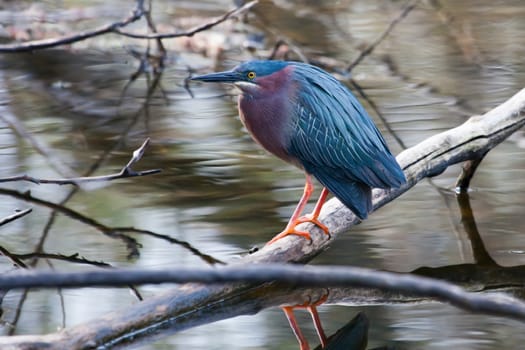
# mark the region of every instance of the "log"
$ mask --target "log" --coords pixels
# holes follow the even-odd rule
[[[252,313],[265,305],[262,301],[254,307],[253,302],[248,308],[246,300],[265,300],[259,297],[272,288],[272,284],[258,286],[245,283],[231,283],[219,285],[205,285],[190,283],[179,286],[162,294],[91,321],[53,333],[44,335],[27,335],[7,337],[0,337],[0,345],[2,349],[20,350],[25,349],[89,349],[101,346],[109,347],[119,345],[136,337],[169,326],[171,332],[206,322],[210,322],[237,314]],[[407,184],[397,189],[384,190],[374,189],[373,194],[373,206],[375,210],[394,200],[424,178],[439,175],[449,166],[457,163],[479,159],[525,124],[525,88],[510,99],[481,116],[473,116],[460,126],[433,136],[399,154],[397,158],[407,177]],[[304,224],[298,228],[310,232],[313,240],[309,242],[300,237],[288,236],[230,264],[234,266],[258,263],[300,262],[305,263],[321,252],[336,240],[338,235],[348,230],[360,221],[335,198],[326,203],[321,213],[320,220],[331,230],[330,238],[312,224]],[[235,311],[226,314],[223,307],[226,301]],[[204,311],[211,316],[203,318]]]

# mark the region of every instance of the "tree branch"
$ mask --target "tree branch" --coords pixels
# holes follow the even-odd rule
[[[0,178],[0,182],[26,181],[38,184],[50,184],[67,185],[65,184],[77,185],[81,183],[94,182],[103,182],[132,177],[145,176],[155,174],[162,171],[159,169],[153,169],[136,172],[130,167],[141,159],[147,146],[151,140],[148,137],[139,148],[133,152],[133,154],[129,162],[122,168],[120,172],[114,174],[95,176],[80,177],[64,179],[46,179],[36,178],[27,174]]]
[[[128,258],[135,257],[140,255],[139,249],[141,246],[137,240],[127,235],[126,233],[133,233],[151,236],[180,246],[186,249],[209,264],[224,264],[223,262],[209,255],[202,252],[187,242],[173,238],[168,235],[157,233],[149,230],[145,230],[132,227],[111,227],[83,214],[60,203],[56,203],[32,196],[30,192],[20,192],[12,189],[0,188],[0,194],[6,195],[49,208],[55,212],[59,212],[75,220],[92,227],[108,237],[122,240],[126,244],[129,253]]]
[[[135,8],[131,12],[129,16],[119,21],[108,24],[106,24],[92,30],[77,33],[57,38],[38,40],[20,43],[15,43],[0,45],[0,53],[26,52],[40,49],[44,49],[69,44],[112,32],[116,32],[119,28],[123,27],[140,19],[144,14],[144,0],[137,0]]]
[[[245,12],[251,8],[258,3],[258,0],[248,2],[240,7],[234,9],[227,12],[223,15],[212,20],[204,24],[196,26],[190,29],[183,31],[171,33],[158,33],[144,34],[129,32],[116,28],[115,32],[121,35],[137,39],[163,39],[181,37],[190,37],[198,33],[209,29],[219,24],[224,22],[229,19]]]
[[[24,216],[32,212],[32,208],[27,208],[29,209],[21,210],[23,211],[18,210],[13,214],[4,218],[0,219],[0,226],[4,225],[8,223]]]
[[[363,60],[367,56],[372,53],[375,48],[382,42],[401,20],[407,16],[416,6],[420,0],[411,0],[402,10],[397,17],[392,20],[388,26],[375,41],[362,50],[358,56],[346,69],[347,72],[349,72]]]
[[[136,39],[162,39],[186,36],[190,37],[198,33],[209,29],[219,24],[252,8],[259,0],[255,0],[247,3],[242,6],[227,12],[223,15],[209,22],[184,31],[172,33],[158,33],[144,34],[128,32],[121,29],[142,18],[147,12],[144,7],[144,0],[137,0],[137,4],[129,16],[119,21],[103,25],[94,29],[57,38],[30,41],[21,43],[15,43],[0,45],[0,53],[5,53],[24,52],[70,44],[90,38],[110,33],[113,33]]]
[[[456,181],[456,191],[461,193],[465,193],[468,189],[470,187],[470,183],[478,167],[484,158],[485,153],[477,158],[467,161],[462,165],[462,171],[457,180]]]
[[[93,287],[124,286],[141,284],[180,283],[194,282],[209,284],[219,284],[237,282],[258,284],[272,282],[278,282],[288,285],[307,287],[340,287],[371,288],[434,298],[467,310],[515,318],[525,322],[525,303],[504,295],[486,295],[466,292],[462,288],[450,283],[420,276],[378,271],[366,268],[335,266],[316,266],[269,264],[254,264],[252,265],[230,266],[211,268],[172,268],[165,270],[116,269],[108,270],[96,270],[80,272],[58,272],[24,271],[7,273],[0,276],[0,289],[5,290],[20,288]]]

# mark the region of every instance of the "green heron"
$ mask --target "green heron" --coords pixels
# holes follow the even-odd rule
[[[406,181],[402,170],[389,150],[384,139],[362,106],[347,88],[327,72],[309,64],[280,61],[251,61],[242,64],[230,71],[209,74],[191,78],[198,81],[232,83],[241,90],[238,106],[242,122],[255,140],[264,148],[278,157],[304,170],[307,176],[303,194],[285,229],[271,240],[268,245],[290,234],[295,234],[311,239],[309,233],[297,230],[296,225],[305,222],[312,222],[328,234],[328,228],[317,219],[327,196],[331,192],[361,220],[365,219],[372,208],[371,188],[389,188],[402,186]],[[324,187],[312,213],[306,216],[300,216],[313,191],[312,174]],[[308,343],[302,334],[293,313],[294,307],[282,307],[303,349],[309,349]],[[315,305],[305,306],[311,314],[322,345],[326,346],[326,340]]]
[[[285,229],[271,240],[268,245],[290,234],[300,235],[311,240],[309,233],[297,230],[296,225],[305,222],[312,222],[328,234],[328,228],[317,219],[327,196],[331,192],[361,220],[366,219],[368,214],[372,210],[371,189],[401,187],[407,180],[379,131],[360,103],[348,89],[330,74],[319,68],[305,63],[267,60],[245,62],[232,70],[193,77],[194,81],[232,83],[242,91],[238,103],[241,120],[255,141],[274,155],[304,170],[307,176],[303,194]],[[311,175],[315,177],[324,187],[312,213],[306,216],[300,216],[313,191]]]

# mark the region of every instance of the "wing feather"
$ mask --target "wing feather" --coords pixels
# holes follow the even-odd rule
[[[350,91],[330,75],[315,67],[302,64],[297,64],[295,68],[303,79],[307,79],[306,83],[298,84],[299,88],[294,102],[296,106],[295,113],[295,134],[291,137],[288,151],[301,162],[306,169],[315,176],[322,169],[328,169],[332,174],[345,175],[340,181],[357,181],[372,187],[385,188],[398,187],[406,181],[404,175],[397,162],[390,152],[382,136],[364,109]]]
[[[315,67],[298,63],[295,67],[298,77],[307,81],[299,81],[297,93],[292,103],[296,106],[294,113],[294,131],[289,140],[288,153],[300,162],[306,171],[314,176],[360,218],[364,219],[372,208],[371,199],[371,187],[384,188],[398,187],[407,181],[395,158],[390,152],[381,134],[362,106],[350,91],[329,74]]]

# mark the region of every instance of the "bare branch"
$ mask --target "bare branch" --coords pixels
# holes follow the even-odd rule
[[[383,41],[399,22],[409,14],[416,6],[421,0],[413,0],[408,3],[394,20],[391,21],[389,25],[377,39],[360,52],[359,56],[345,69],[348,71],[350,71],[356,66],[367,56],[372,53],[375,48]]]
[[[150,142],[150,138],[147,138],[138,149],[133,152],[132,157],[128,163],[126,165],[124,169],[129,169],[134,164],[139,161],[142,157],[144,153],[145,149],[149,144]]]
[[[160,173],[161,169],[152,169],[138,172],[131,169],[131,166],[137,162],[142,158],[145,149],[151,140],[148,137],[139,148],[133,152],[133,154],[129,162],[122,168],[120,172],[114,174],[95,176],[80,177],[64,179],[46,179],[36,178],[27,174],[0,178],[0,182],[26,181],[38,184],[50,184],[67,185],[65,184],[78,185],[79,183],[96,182],[101,182],[133,177],[145,176]]]
[[[32,196],[29,191],[24,193],[15,190],[3,188],[0,188],[0,194],[8,195],[12,197],[21,199],[39,205],[44,206],[68,216],[85,224],[87,224],[95,228],[104,234],[110,237],[119,239],[126,243],[129,253],[129,257],[132,257],[140,255],[139,250],[140,244],[135,239],[124,234],[113,231],[110,227],[108,227],[97,221],[61,204],[54,203],[43,199]]]
[[[8,258],[13,264],[14,265],[21,268],[26,268],[28,267],[17,255],[10,252],[9,250],[2,246],[0,246],[0,254],[1,254]]]
[[[186,249],[192,253],[196,256],[200,258],[205,262],[211,265],[216,264],[224,264],[226,263],[212,256],[202,252],[187,242],[172,237],[168,235],[158,233],[148,230],[139,229],[132,227],[114,227],[110,228],[115,232],[121,232],[134,233],[146,235],[154,237],[168,242],[172,244],[176,244]]]
[[[79,253],[75,253],[70,255],[59,254],[39,252],[33,252],[35,253],[15,254],[12,253],[12,256],[16,256],[18,259],[23,260],[38,258],[63,261],[80,264],[90,265],[100,267],[111,267],[111,265],[102,261],[89,260],[84,257],[79,255]]]
[[[374,111],[390,134],[396,141],[403,150],[407,148],[405,143],[397,133],[392,127],[391,125],[385,117],[380,111],[376,104],[361,87],[354,79],[350,78],[349,82],[359,93],[367,102],[371,107]]]
[[[456,191],[462,193],[466,193],[466,192],[470,186],[470,182],[474,175],[478,167],[484,158],[485,154],[484,154],[479,157],[475,159],[465,162],[462,166],[462,171],[457,180],[456,181]]]
[[[218,17],[211,21],[201,25],[196,26],[190,29],[183,31],[171,33],[160,33],[142,34],[124,31],[119,28],[115,28],[114,32],[124,36],[139,39],[161,39],[181,37],[190,37],[200,32],[210,29],[219,24],[224,22],[230,18],[234,17],[245,12],[251,8],[258,3],[258,0],[254,0],[245,4],[242,6],[227,12],[223,16]]]
[[[378,271],[366,268],[334,266],[306,266],[275,264],[253,264],[255,265],[232,266],[209,268],[172,268],[165,270],[116,269],[108,270],[98,270],[79,272],[45,272],[39,271],[6,273],[0,276],[0,289],[5,290],[20,288],[92,287],[97,286],[126,286],[132,284],[141,284],[180,283],[194,282],[210,284],[220,284],[230,282],[259,283],[276,282],[298,286],[349,287],[372,288],[434,298],[467,310],[509,317],[525,321],[525,303],[504,295],[486,295],[466,292],[461,288],[451,283],[418,276]]]
[[[20,138],[31,145],[36,151],[38,153],[43,156],[54,170],[62,176],[67,177],[72,177],[77,175],[57,157],[55,155],[46,143],[35,137],[26,129],[24,125],[12,111],[9,104],[0,104],[0,117]],[[1,91],[2,98],[8,100],[10,99],[9,92],[6,88]],[[0,70],[0,78],[5,79],[5,77],[1,76],[3,74]]]
[[[57,38],[38,40],[20,43],[15,43],[0,45],[0,53],[26,52],[40,49],[44,49],[69,44],[105,34],[118,31],[118,29],[138,20],[144,15],[144,8],[143,4],[144,0],[137,0],[137,3],[135,7],[131,12],[129,16],[119,21],[104,25],[101,26],[92,30],[77,33]]]
[[[141,255],[139,249],[141,246],[139,242],[125,233],[131,233],[147,235],[176,244],[186,249],[209,264],[223,264],[222,261],[202,252],[187,242],[176,239],[167,235],[162,234],[147,230],[138,229],[133,227],[110,227],[100,222],[62,204],[58,204],[47,200],[32,196],[30,192],[20,192],[12,189],[0,188],[0,195],[6,195],[39,205],[46,207],[92,227],[108,237],[119,239],[126,243],[129,253],[129,258]]]
[[[8,223],[24,216],[32,212],[32,208],[30,208],[20,211],[21,210],[16,210],[15,214],[5,217],[2,219],[0,219],[0,226],[4,225]]]
[[[25,260],[38,258],[41,259],[46,259],[51,267],[53,267],[49,260],[57,260],[80,264],[90,265],[99,267],[104,268],[114,268],[111,264],[101,261],[90,260],[76,253],[69,255],[38,252],[23,254],[17,254],[9,252],[4,248],[0,245],[0,252],[6,255],[6,252],[10,253],[8,257],[14,261],[21,267],[26,268],[30,268],[22,262]],[[139,300],[144,300],[141,294],[135,286],[131,285],[127,285],[127,286],[135,296]]]

